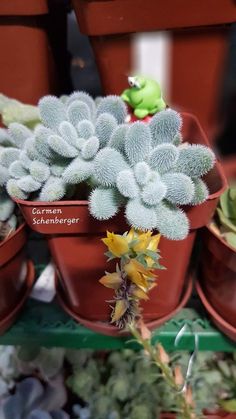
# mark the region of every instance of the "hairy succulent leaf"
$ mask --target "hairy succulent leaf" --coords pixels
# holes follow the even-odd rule
[[[116,190],[112,188],[107,188],[109,189],[99,187],[94,190],[91,194],[89,198],[89,210],[93,217],[99,220],[106,220],[114,216],[118,212],[121,201],[120,197]]]
[[[108,143],[110,139],[112,134],[116,128],[117,126],[117,122],[115,118],[111,115],[107,113],[103,114],[101,114],[97,119],[95,127],[95,133],[99,140],[101,148],[105,147]]]
[[[17,148],[22,148],[26,139],[30,137],[32,134],[32,133],[28,128],[21,124],[17,123],[11,123],[9,126],[9,132],[11,139],[11,141],[15,144]]]
[[[46,163],[48,163],[48,161],[47,157],[46,157],[37,150],[36,143],[36,139],[32,137],[33,138],[29,138],[25,141],[24,148],[26,150],[28,157],[32,160],[37,160]]]
[[[89,160],[95,157],[99,149],[99,141],[97,137],[90,137],[85,143],[82,149],[82,156],[85,160]]]
[[[83,120],[90,120],[91,118],[91,113],[89,108],[87,104],[81,101],[77,100],[75,101],[73,101],[68,107],[67,112],[69,121],[76,127],[78,123],[82,121]]]
[[[179,132],[181,128],[182,124],[182,119],[179,113],[171,109],[167,109],[155,114],[152,118],[149,124],[150,129],[152,134],[152,143],[154,147],[162,143],[170,143],[176,141],[176,136]]]
[[[77,132],[75,128],[71,123],[67,121],[64,121],[60,124],[59,129],[59,133],[68,144],[74,147],[77,147],[78,136]]]
[[[0,155],[0,165],[1,163],[4,167],[8,167],[16,160],[18,160],[20,152],[20,150],[16,148],[11,147],[7,147],[7,148],[1,150]]]
[[[151,170],[149,166],[146,162],[139,162],[135,165],[134,170],[134,172],[137,183],[141,186],[143,186],[147,184],[151,177]]]
[[[1,186],[5,185],[9,178],[10,178],[10,174],[8,168],[4,167],[5,166],[0,166],[0,186]]]
[[[7,189],[8,194],[12,197],[17,199],[21,199],[23,200],[27,199],[28,195],[29,194],[25,193],[22,189],[21,190],[17,183],[18,181],[15,179],[10,179],[7,183],[6,189]]]
[[[191,201],[191,205],[198,205],[202,203],[207,200],[208,196],[209,196],[209,192],[208,188],[206,184],[202,179],[196,179],[198,178],[194,179],[193,178],[194,189],[194,193],[193,197]]]
[[[154,206],[161,201],[166,196],[167,188],[165,184],[159,180],[158,180],[154,182],[153,181],[149,182],[144,188],[142,194],[142,199],[145,204],[152,206]]]
[[[127,108],[125,104],[122,99],[118,96],[114,95],[111,95],[101,99],[98,105],[97,110],[97,115],[102,115],[100,114],[108,113],[112,115],[117,121],[120,124],[124,123],[127,115]]]
[[[155,209],[156,208],[150,207],[141,202],[139,198],[134,198],[136,199],[131,200],[127,203],[126,210],[126,217],[130,225],[136,229],[141,230],[151,230],[155,228],[157,223],[157,219]]]
[[[137,163],[141,161],[145,161],[148,157],[150,152],[151,140],[151,136],[150,131],[147,125],[139,121],[132,124],[129,128],[126,135],[125,144],[125,151],[128,158],[131,164]]]
[[[72,184],[78,184],[87,179],[92,175],[94,167],[93,162],[87,161],[82,160],[79,156],[78,158],[74,159],[70,165],[64,171],[62,176],[65,182],[65,183]]]
[[[77,129],[78,135],[79,137],[87,140],[88,139],[92,136],[94,135],[95,130],[94,126],[91,121],[87,120],[83,120],[77,124]]]
[[[61,137],[57,135],[50,135],[48,139],[48,143],[52,149],[53,150],[61,156],[65,157],[69,157],[72,158],[77,156],[78,154],[78,150],[74,147],[69,144]]]
[[[75,92],[70,95],[67,100],[66,103],[68,105],[76,100],[84,103],[87,105],[90,111],[92,116],[94,116],[96,111],[96,108],[95,103],[91,96],[88,93],[81,91],[77,92]]]
[[[127,198],[133,198],[137,197],[139,193],[139,189],[137,184],[133,173],[132,170],[124,170],[119,173],[119,174],[117,178],[116,183],[118,189],[121,194],[122,195]]]
[[[162,235],[168,239],[173,240],[182,240],[186,238],[189,230],[189,223],[188,219],[186,215],[182,210],[168,204],[163,201],[157,205],[156,210],[156,227]]]
[[[100,151],[97,155],[95,159],[94,174],[96,179],[101,185],[106,186],[110,186],[115,185],[116,179],[118,174],[123,170],[128,169],[128,166],[122,155],[115,149],[106,147]]]
[[[164,173],[169,171],[174,165],[177,160],[179,154],[178,150],[177,146],[176,148],[173,144],[161,144],[155,148],[154,149],[151,154],[150,157],[149,163],[152,168],[156,170],[160,173]]]
[[[25,192],[30,193],[39,190],[41,186],[41,183],[35,180],[32,176],[28,175],[17,180],[17,184],[19,187],[19,188]]]
[[[168,173],[162,176],[162,180],[166,186],[167,190],[166,195],[166,199],[170,202],[174,204],[184,205],[191,202],[194,194],[194,185],[190,177],[184,174],[180,173]]]
[[[195,145],[196,144],[181,148],[179,152],[179,156],[177,161],[176,166],[177,171],[184,173],[191,177],[200,177],[204,175],[210,171],[213,167],[215,162],[215,156],[213,152],[207,147],[202,145]]]
[[[39,200],[42,201],[52,202],[53,201],[58,201],[62,199],[65,196],[66,190],[65,184],[61,178],[59,178],[51,176],[47,181],[42,188],[39,196]]]
[[[20,152],[19,159],[22,165],[25,169],[29,169],[32,162],[32,161],[29,157],[26,150],[23,150]]]
[[[24,166],[22,164],[20,160],[16,160],[10,165],[9,170],[9,174],[13,177],[17,179],[21,179],[20,178],[27,175],[28,173],[28,172]]]
[[[54,96],[44,96],[39,102],[39,107],[40,117],[42,121],[45,126],[54,130],[57,130],[61,122],[67,119],[66,110],[65,106],[64,105],[59,99]]]
[[[31,164],[30,169],[30,174],[34,180],[35,180],[41,183],[46,181],[49,177],[50,175],[50,171],[49,167],[45,164],[41,162],[37,161],[33,161]]]
[[[124,152],[125,137],[129,127],[128,124],[120,124],[122,125],[118,125],[113,132],[109,141],[107,145],[110,147],[117,149],[119,151]]]

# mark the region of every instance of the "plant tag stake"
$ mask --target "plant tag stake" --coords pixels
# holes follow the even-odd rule
[[[51,302],[55,296],[56,292],[55,287],[55,280],[54,282],[55,274],[55,268],[52,262],[50,262],[42,272],[35,284],[31,293],[30,297],[40,301],[47,302]]]

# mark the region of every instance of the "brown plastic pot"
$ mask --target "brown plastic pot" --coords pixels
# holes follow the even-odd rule
[[[60,284],[63,291],[66,304],[71,310],[82,318],[93,321],[108,321],[111,309],[106,301],[112,299],[113,291],[100,285],[99,278],[104,275],[105,270],[112,271],[113,267],[111,263],[107,264],[104,254],[105,248],[100,239],[106,235],[106,230],[122,233],[128,230],[122,213],[107,222],[99,222],[93,219],[89,214],[87,201],[66,201],[50,203],[46,202],[35,202],[16,200],[27,222],[33,230],[47,235],[51,252],[57,267]],[[167,269],[158,272],[158,285],[150,293],[150,299],[143,303],[143,319],[150,321],[167,316],[178,306],[183,292],[189,263],[197,228],[207,224],[215,209],[219,196],[226,187],[226,181],[219,162],[206,178],[210,193],[208,201],[197,207],[185,207],[190,220],[191,230],[186,239],[181,241],[170,241],[162,237],[160,242],[161,262]],[[208,142],[196,118],[189,114],[184,114],[183,135],[185,140],[193,140],[197,143],[208,145]]]
[[[31,287],[34,277],[34,270],[32,264],[27,261],[24,246],[26,242],[26,226],[24,222],[18,229],[0,244],[0,324],[0,332],[3,332],[14,320],[24,301]]]
[[[219,316],[223,320],[234,328],[236,328],[236,250],[215,233],[210,227],[206,227],[202,234],[203,248],[200,266],[200,279],[202,290],[209,304]],[[224,163],[225,170],[228,178],[230,180],[236,179],[236,158]]]

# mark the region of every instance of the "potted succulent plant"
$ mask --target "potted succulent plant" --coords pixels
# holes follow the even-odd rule
[[[201,265],[200,280],[197,285],[200,296],[205,306],[209,312],[212,318],[221,330],[227,334],[230,338],[236,340],[236,309],[235,309],[236,295],[236,235],[236,159],[232,158],[224,163],[225,171],[229,181],[230,186],[222,195],[213,222],[204,230],[203,237],[203,256],[201,260]]]
[[[143,315],[154,327],[156,318],[163,321],[177,309],[181,301],[185,301],[191,287],[190,280],[183,296],[189,261],[197,228],[201,227],[207,223],[225,186],[225,180],[220,166],[208,146],[208,141],[198,122],[192,115],[186,114],[181,115],[170,109],[159,112],[147,123],[140,122],[126,123],[127,111],[125,103],[118,96],[109,96],[95,101],[86,93],[76,92],[63,101],[51,96],[43,98],[39,103],[41,122],[29,136],[25,128],[17,127],[22,149],[16,156],[8,159],[11,178],[6,183],[7,192],[18,204],[27,222],[33,230],[47,235],[50,248],[58,270],[58,289],[67,310],[76,318],[83,323],[104,332],[104,322],[108,321],[110,312],[106,300],[112,299],[112,290],[101,287],[98,281],[103,274],[106,265],[105,248],[101,240],[107,230],[121,234],[132,226],[136,229],[147,230],[158,230],[161,234],[159,249],[166,269],[158,272],[158,286],[150,292],[150,299],[143,303]],[[10,125],[9,131],[15,135]]]
[[[1,289],[0,308],[0,332],[2,333],[12,324],[16,317],[30,291],[34,278],[34,269],[32,263],[27,260],[24,247],[27,239],[26,232],[26,226],[16,208],[14,203],[6,193],[4,183],[9,178],[9,174],[4,154],[7,148],[13,149],[5,146],[11,144],[11,139],[4,129],[0,133],[2,147],[0,147],[0,159],[3,163],[0,170],[0,285]]]

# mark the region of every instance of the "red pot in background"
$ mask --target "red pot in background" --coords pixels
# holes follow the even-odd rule
[[[203,248],[200,266],[201,269],[199,285],[199,292],[204,305],[210,313],[213,319],[222,330],[232,338],[236,340],[236,250],[220,237],[209,227],[204,229],[202,236],[203,242]],[[236,179],[236,158],[232,158],[224,163],[225,172],[229,181]]]
[[[105,222],[98,222],[90,216],[87,201],[62,201],[52,203],[42,202],[35,202],[16,200],[27,222],[33,230],[47,235],[50,249],[57,268],[60,285],[64,294],[63,301],[83,324],[84,319],[92,321],[109,321],[111,309],[106,301],[112,299],[113,291],[102,286],[98,281],[100,277],[104,275],[105,270],[112,271],[111,265],[107,264],[104,254],[106,249],[100,239],[106,235],[106,230],[122,233],[130,228],[125,224],[123,214]],[[196,229],[207,224],[215,209],[220,195],[226,187],[226,182],[220,165],[218,161],[206,178],[210,193],[208,200],[197,207],[185,207],[190,220],[191,230],[186,239],[182,241],[170,241],[162,237],[160,242],[161,262],[167,269],[158,272],[158,285],[150,293],[150,299],[143,303],[143,316],[145,320],[151,321],[165,317],[177,308],[185,286],[185,282],[188,275],[188,267],[196,233]],[[192,115],[184,114],[183,135],[185,140],[207,145],[208,142],[197,120]]]
[[[34,278],[34,269],[32,263],[27,261],[24,247],[27,239],[25,222],[18,229],[0,244],[0,325],[0,333],[2,333],[11,325],[23,304],[31,288]]]

